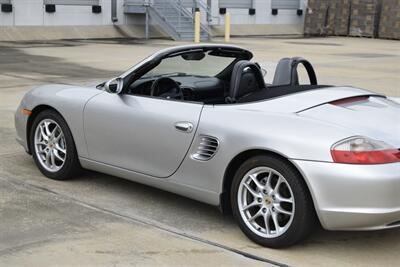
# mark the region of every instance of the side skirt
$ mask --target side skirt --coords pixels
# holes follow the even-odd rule
[[[174,181],[174,175],[170,178],[157,178],[150,176],[138,173],[128,170],[103,163],[80,157],[79,159],[82,167],[91,170],[122,178],[143,184],[157,188],[180,195],[211,205],[215,206],[219,206],[220,202],[220,196],[218,193],[209,191],[203,189],[190,186]]]

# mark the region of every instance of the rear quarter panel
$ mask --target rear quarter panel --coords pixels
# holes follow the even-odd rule
[[[399,103],[400,105],[400,97],[390,97],[392,98],[388,98],[395,102]]]
[[[303,118],[294,113],[277,113],[261,111],[257,108],[252,110],[253,104],[244,105],[205,106],[203,110],[196,136],[188,155],[180,168],[173,178],[183,183],[188,183],[192,186],[220,193],[223,189],[223,179],[227,167],[233,158],[243,152],[254,149],[269,150],[289,159],[296,159],[332,162],[330,151],[331,145],[354,134],[346,129],[311,119]],[[216,155],[208,161],[197,161],[190,156],[196,151],[200,135],[210,135],[218,138],[220,144]]]

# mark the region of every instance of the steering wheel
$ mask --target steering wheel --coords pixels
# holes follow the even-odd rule
[[[154,81],[151,87],[150,95],[152,96],[163,97],[169,99],[179,99],[183,100],[184,96],[181,88],[179,84],[174,80],[170,78],[166,77],[160,77]]]

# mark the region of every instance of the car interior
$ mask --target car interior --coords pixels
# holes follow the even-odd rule
[[[244,103],[264,100],[309,90],[330,87],[326,85],[318,85],[314,69],[310,62],[305,59],[297,57],[293,58],[283,58],[278,63],[272,84],[265,83],[264,78],[265,71],[257,63],[244,59],[239,55],[213,51],[190,51],[166,58],[150,69],[138,79],[128,85],[126,94],[157,97],[174,100],[201,102],[205,104],[225,104]],[[311,84],[299,85],[299,77],[297,69],[300,64],[304,66]],[[215,74],[211,74],[211,69],[216,68],[220,62],[227,64]],[[173,64],[166,64],[157,71],[158,66],[162,66],[162,62],[170,58]],[[201,66],[198,71],[192,66]],[[211,58],[207,62],[206,57]]]

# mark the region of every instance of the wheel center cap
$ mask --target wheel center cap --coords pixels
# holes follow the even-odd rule
[[[266,205],[271,205],[273,202],[272,198],[268,196],[267,195],[264,199],[265,206]]]

